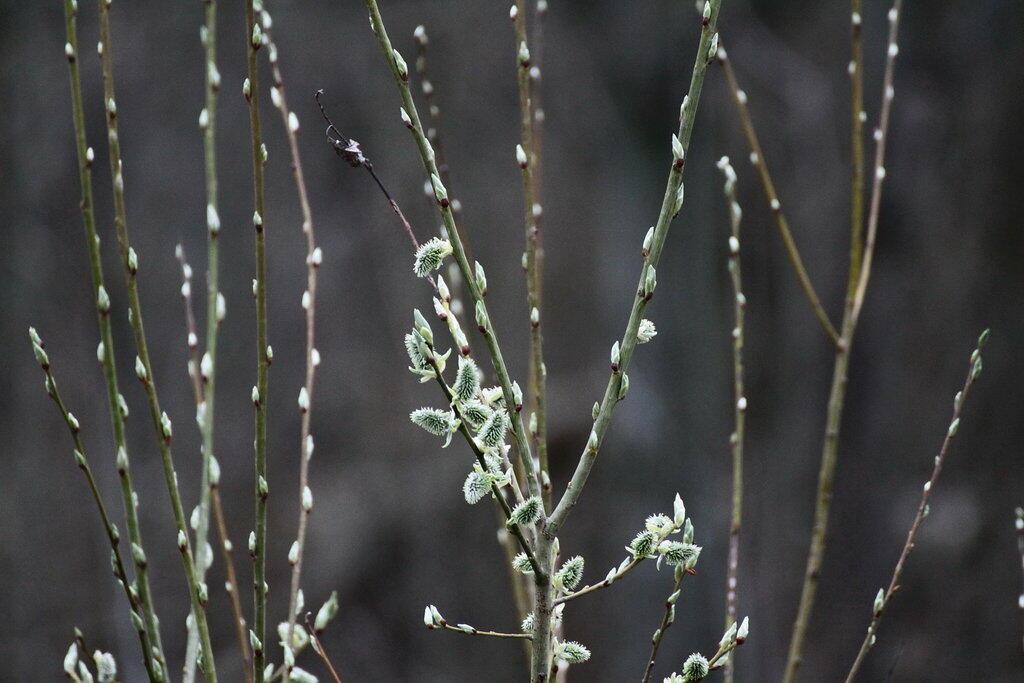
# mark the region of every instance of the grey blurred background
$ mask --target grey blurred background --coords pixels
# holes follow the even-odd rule
[[[993,327],[985,367],[916,550],[862,680],[1022,680],[1020,566],[1013,530],[1013,507],[1023,502],[1021,459],[1022,237],[1024,10],[1019,2],[908,2],[902,24],[890,148],[875,271],[853,355],[829,545],[802,678],[833,681],[845,673],[859,645],[877,586],[887,583],[942,437],[978,331]],[[441,404],[435,391],[408,375],[401,340],[415,306],[430,308],[426,289],[411,276],[408,244],[368,177],[345,166],[325,145],[311,94],[322,86],[337,122],[365,148],[422,236],[436,230],[436,215],[422,196],[422,168],[398,116],[398,98],[358,1],[269,3],[292,105],[303,126],[301,141],[323,260],[317,342],[323,357],[314,404],[313,513],[304,580],[307,602],[317,605],[336,588],[342,611],[324,639],[346,681],[521,680],[524,660],[518,645],[424,630],[422,606],[434,602],[453,620],[506,630],[516,627],[491,510],[464,504],[460,487],[472,457],[460,442],[447,450],[406,420],[411,408]],[[562,551],[587,557],[586,579],[601,579],[648,514],[669,509],[676,490],[685,497],[704,551],[659,659],[658,681],[694,650],[714,651],[723,621],[731,421],[730,292],[726,271],[727,217],[714,161],[728,153],[739,172],[748,314],[749,430],[739,600],[753,627],[737,661],[744,680],[775,680],[781,673],[806,557],[832,355],[798,288],[753,175],[720,68],[710,70],[687,170],[687,202],[669,237],[651,310],[660,335],[635,358],[630,398],[620,407],[587,491],[562,534]],[[31,323],[43,334],[67,399],[80,419],[109,505],[120,514],[80,217],[60,2],[0,3],[0,187],[3,248],[0,252],[0,436],[6,465],[0,483],[0,679],[54,680],[75,624],[95,647],[114,650],[129,682],[143,677],[123,600],[109,574],[107,547],[62,425],[47,399],[24,333]],[[608,347],[621,333],[639,266],[638,247],[659,206],[674,125],[697,45],[693,2],[551,1],[544,45],[546,324],[553,478],[561,489],[588,434],[590,406],[605,386]],[[188,507],[198,496],[198,453],[174,244],[184,242],[202,290],[205,254],[202,148],[196,121],[202,104],[201,1],[185,3],[114,3],[113,26],[130,229],[143,263],[142,297],[161,397],[176,426],[174,451]],[[848,11],[846,3],[726,1],[720,23],[807,266],[834,320],[839,319],[848,245]],[[524,378],[527,316],[519,259],[522,246],[513,50],[506,2],[387,0],[382,7],[394,41],[412,63],[414,26],[425,23],[431,37],[431,75],[444,116],[443,135],[466,231],[492,282],[489,300],[514,373]],[[224,293],[217,442],[232,536],[240,549],[252,524],[250,387],[255,380],[249,128],[240,88],[244,72],[243,2],[220,2],[221,93],[218,118]],[[301,383],[304,249],[282,126],[266,97],[271,307],[271,602],[275,624],[285,612],[288,548],[295,533],[299,435],[295,398]],[[145,537],[168,653],[176,669],[182,660],[187,603],[160,466],[131,362],[134,352],[126,320],[118,315],[116,333]],[[571,605],[566,632],[595,651],[573,679],[604,682],[638,678],[672,577],[647,565],[613,589]],[[90,142],[97,149],[96,197],[115,311],[127,304],[114,250],[93,3],[81,2],[80,26]],[[868,0],[864,8],[868,121],[878,120],[887,3]],[[225,594],[214,590],[211,617],[223,680],[242,681]],[[244,551],[236,559],[244,587],[251,572]],[[218,556],[210,586],[223,580]]]

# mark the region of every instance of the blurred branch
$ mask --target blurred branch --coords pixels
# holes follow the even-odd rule
[[[195,534],[197,553],[195,571],[200,582],[205,580],[206,571],[213,561],[213,555],[208,542],[210,521],[211,495],[210,474],[211,460],[214,456],[214,419],[217,355],[217,337],[224,304],[219,288],[219,241],[220,221],[218,211],[218,185],[216,159],[216,128],[217,96],[221,80],[216,61],[217,29],[217,0],[204,0],[204,24],[199,32],[204,50],[204,81],[205,103],[200,115],[200,128],[203,135],[205,184],[206,188],[207,262],[206,338],[202,377],[202,400],[197,406],[201,416],[200,430],[202,442],[200,496]],[[198,649],[198,632],[194,622],[189,626],[183,683],[190,683],[195,680],[196,660]],[[194,330],[190,330],[189,347],[195,353],[197,339]],[[198,369],[193,358],[191,374],[195,383]],[[190,323],[194,328],[194,315]],[[191,308],[191,297],[187,304]]]
[[[289,557],[292,567],[289,595],[288,620],[289,644],[295,628],[308,521],[311,510],[301,503],[309,486],[309,464],[313,448],[313,438],[311,434],[311,415],[314,392],[315,373],[320,361],[320,354],[315,345],[315,327],[318,271],[322,261],[322,251],[316,244],[313,218],[298,145],[299,120],[288,104],[285,85],[279,62],[279,52],[270,32],[272,23],[269,13],[264,9],[260,15],[274,80],[274,86],[271,92],[273,102],[280,112],[289,147],[292,169],[303,220],[302,231],[306,239],[306,287],[302,299],[306,325],[305,334],[305,379],[298,401],[301,418],[300,439],[299,496],[297,534],[294,544],[295,553]]]
[[[208,485],[213,515],[218,531],[226,575],[225,590],[229,594],[237,639],[242,657],[244,673],[247,681],[252,682],[251,660],[245,619],[238,592],[239,586],[232,556],[233,544],[230,539],[219,493],[220,465],[211,452]],[[197,360],[198,352],[197,331],[191,292],[192,269],[188,262],[184,248],[180,243],[176,248],[176,255],[182,268],[183,282],[181,291],[184,304],[189,355],[188,369],[198,414],[202,414],[205,404],[204,389],[208,388],[213,369],[212,363],[203,363]],[[195,655],[187,650],[184,678],[189,676],[189,661],[193,665],[191,674],[194,678]],[[212,550],[208,550],[211,554],[207,561],[212,563]],[[205,420],[199,425],[202,432]],[[194,630],[189,628],[190,637]]]
[[[319,638],[318,634],[313,622],[311,621],[309,613],[307,613],[305,619],[306,628],[309,635],[311,644],[314,650],[321,658],[332,677],[335,683],[341,683],[340,677],[327,652]]]
[[[850,349],[863,303],[871,270],[878,222],[882,181],[885,175],[884,163],[885,145],[893,96],[894,63],[898,52],[897,42],[898,22],[902,1],[896,0],[888,15],[889,31],[882,103],[878,128],[875,133],[876,147],[873,187],[866,240],[856,290],[848,286],[839,348],[836,352],[832,385],[829,397],[824,441],[820,466],[813,527],[801,596],[791,638],[784,679],[788,683],[792,683],[802,662],[804,642],[815,598],[827,540],[827,529],[838,456],[838,444],[842,412],[845,399]]]
[[[649,657],[641,683],[648,683],[653,672],[657,655],[665,632],[675,622],[675,605],[680,595],[683,578],[687,575],[687,571],[681,567],[676,567],[672,592],[665,602],[663,617],[658,628],[652,637],[651,653]]]
[[[777,194],[748,106],[748,99],[745,91],[740,88],[735,71],[724,47],[720,47],[718,54],[718,62],[722,65],[737,113],[750,150],[750,161],[758,173],[765,197],[771,208],[779,234],[783,242],[787,255],[807,299],[823,330],[835,345],[839,344],[839,335],[824,308],[807,272],[789,227],[788,222]]]
[[[253,668],[256,683],[263,683],[266,657],[266,613],[268,588],[266,580],[267,528],[267,499],[270,491],[267,479],[267,425],[269,368],[272,356],[268,342],[267,291],[267,268],[265,227],[264,166],[267,157],[262,138],[259,104],[259,73],[257,53],[263,45],[262,30],[256,16],[253,0],[246,0],[245,36],[247,49],[247,76],[243,88],[249,111],[253,176],[253,189],[256,273],[254,283],[254,296],[256,301],[257,383],[253,391],[253,402],[255,410],[255,472],[254,480],[255,522],[254,535],[251,539],[250,550],[254,565],[254,629],[250,634],[254,658]]]
[[[889,602],[900,587],[899,582],[906,562],[915,545],[916,536],[925,518],[929,513],[929,501],[940,475],[951,445],[959,429],[964,404],[974,382],[980,374],[982,369],[981,351],[989,335],[989,331],[985,330],[979,337],[976,349],[971,354],[967,375],[962,390],[955,395],[953,406],[953,412],[947,432],[935,461],[931,476],[924,485],[917,511],[887,589],[879,589],[873,605],[872,618],[865,637],[857,656],[846,678],[846,683],[852,683],[871,648],[875,644],[878,627],[882,616]]]
[[[543,496],[547,508],[551,503],[551,485],[548,466],[546,412],[546,368],[543,356],[543,338],[541,327],[542,254],[538,221],[543,209],[535,190],[534,167],[536,163],[534,144],[534,112],[532,100],[532,65],[527,28],[527,0],[516,0],[510,11],[514,29],[517,53],[516,75],[519,106],[520,142],[516,149],[517,164],[521,170],[526,245],[522,261],[527,283],[527,302],[530,327],[528,397],[531,411],[530,431],[537,448]]]
[[[717,166],[725,175],[724,190],[730,217],[731,234],[729,238],[729,261],[728,268],[733,286],[734,322],[732,333],[734,384],[734,430],[730,437],[732,460],[732,505],[727,566],[726,599],[726,627],[737,621],[737,597],[739,542],[742,520],[743,476],[743,456],[747,402],[744,387],[744,372],[743,351],[745,340],[745,329],[744,325],[746,301],[742,286],[740,228],[742,213],[735,190],[736,174],[727,157],[722,157]],[[725,665],[724,680],[728,683],[733,681],[734,663],[731,659]]]

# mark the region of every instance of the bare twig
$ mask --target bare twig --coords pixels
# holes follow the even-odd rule
[[[988,329],[980,335],[976,349],[972,352],[964,385],[954,398],[952,417],[929,479],[924,485],[917,511],[887,589],[880,589],[873,605],[872,618],[865,637],[857,656],[846,678],[847,683],[852,683],[872,646],[874,645],[880,620],[889,602],[900,587],[899,582],[906,562],[915,545],[916,536],[924,520],[929,513],[929,502],[940,475],[951,445],[959,429],[964,404],[975,380],[980,375],[982,368],[981,351],[989,335]]]
[[[781,202],[778,196],[749,110],[747,94],[740,88],[735,71],[725,49],[720,47],[718,54],[718,62],[722,65],[747,143],[750,149],[750,161],[757,171],[765,198],[771,208],[780,237],[786,250],[787,255],[807,299],[821,327],[833,343],[839,345],[839,335],[824,308],[806,270],[792,234]]]
[[[255,527],[251,548],[254,565],[254,622],[251,637],[254,655],[253,666],[256,683],[263,683],[266,654],[266,611],[268,587],[266,581],[267,527],[267,501],[269,490],[267,479],[267,428],[269,368],[272,356],[268,342],[267,295],[267,271],[264,193],[264,168],[266,153],[262,138],[259,104],[258,51],[263,45],[262,30],[256,16],[253,0],[247,0],[245,32],[248,71],[243,90],[249,109],[253,179],[256,276],[254,283],[254,295],[256,300],[257,342],[257,383],[252,394],[255,411],[255,475],[254,479]]]
[[[205,363],[200,381],[200,369],[194,357],[189,371],[194,383],[199,381],[202,389],[200,401],[197,405],[201,419],[200,429],[202,441],[200,496],[195,534],[197,553],[196,573],[200,581],[205,580],[206,571],[213,561],[213,554],[208,541],[211,505],[211,460],[214,456],[215,395],[217,354],[217,339],[224,301],[219,290],[219,241],[220,221],[218,211],[218,188],[216,158],[216,126],[217,96],[220,86],[220,77],[216,57],[217,9],[216,0],[204,0],[204,23],[200,32],[204,55],[204,80],[205,102],[199,121],[204,143],[204,169],[206,188],[207,264],[206,334],[204,359]],[[190,683],[195,680],[196,658],[198,650],[198,633],[193,621],[189,628],[183,682]],[[198,341],[194,330],[190,329],[189,349],[196,356]],[[189,323],[194,328],[194,318]]]
[[[665,603],[663,616],[659,626],[652,636],[652,645],[651,652],[640,683],[648,683],[653,672],[657,655],[665,632],[675,622],[675,605],[680,595],[682,581],[688,572],[680,566],[676,568],[673,589]]]
[[[743,351],[745,339],[745,320],[746,300],[742,286],[740,251],[741,247],[740,230],[742,211],[737,199],[735,186],[736,174],[727,157],[723,157],[717,164],[725,177],[724,190],[730,217],[731,233],[728,241],[730,254],[728,267],[733,287],[734,326],[732,332],[734,383],[734,430],[730,437],[732,461],[732,505],[727,566],[726,599],[726,627],[737,621],[737,594],[739,551],[739,542],[742,520],[743,472],[743,456],[747,402],[744,387],[744,374]],[[733,680],[733,661],[730,657],[725,666],[724,679],[728,683]]]
[[[123,453],[123,467],[118,468],[119,480],[129,539],[133,546],[144,548],[139,522],[124,426],[128,410],[127,404],[119,389],[108,293],[105,286],[99,237],[96,230],[91,174],[95,151],[87,145],[82,89],[78,63],[79,53],[77,34],[77,3],[72,0],[64,0],[66,34],[65,54],[68,60],[72,107],[78,162],[82,217],[85,231],[94,299],[97,303],[97,318],[100,334],[99,353],[105,381],[114,442],[118,453]],[[169,676],[146,564],[134,563],[140,607],[152,645],[143,652],[147,670],[160,671],[165,679]]]
[[[1017,507],[1015,511],[1015,527],[1017,535],[1017,544],[1022,570],[1022,579],[1024,579],[1024,507]],[[1024,587],[1018,598],[1018,608],[1022,614],[1022,620],[1024,620]],[[1022,629],[1022,636],[1024,636],[1024,629]],[[1021,644],[1024,645],[1024,639]]]
[[[306,631],[309,635],[310,641],[314,651],[318,654],[331,675],[334,683],[341,683],[341,679],[325,648],[324,647],[309,613],[308,612],[305,616]]]
[[[542,488],[546,507],[550,507],[551,485],[548,468],[546,402],[546,368],[543,357],[543,339],[541,324],[542,253],[538,220],[543,210],[536,192],[534,174],[534,113],[531,71],[534,66],[529,47],[527,27],[527,0],[516,0],[510,11],[515,34],[517,86],[519,105],[520,143],[516,150],[517,163],[521,170],[526,245],[523,262],[527,283],[527,301],[530,329],[528,394],[531,413],[530,427],[538,455]]]
[[[885,175],[884,162],[885,145],[893,96],[894,63],[898,50],[896,39],[902,0],[896,0],[889,14],[889,31],[881,113],[875,137],[876,147],[873,188],[866,240],[859,272],[856,279],[856,289],[850,287],[854,279],[849,280],[845,303],[840,344],[836,351],[832,384],[828,403],[825,434],[820,465],[813,525],[801,596],[791,638],[784,679],[785,683],[792,683],[802,662],[804,643],[814,603],[827,540],[827,529],[838,456],[838,443],[842,412],[845,399],[850,349],[859,318],[871,269],[878,222],[882,181]]]
[[[114,574],[125,593],[129,604],[133,625],[139,637],[145,667],[151,681],[160,681],[163,674],[163,662],[155,657],[153,650],[155,646],[150,636],[140,595],[133,591],[120,551],[120,536],[116,526],[111,520],[92,472],[80,434],[80,423],[67,408],[61,396],[46,353],[43,349],[43,343],[34,328],[30,328],[29,334],[37,360],[44,372],[46,390],[60,412],[74,444],[74,455],[75,463],[84,475],[96,506],[110,547]],[[132,543],[132,552],[137,564],[146,565],[145,555],[141,546]],[[118,456],[118,469],[127,465],[127,457]],[[79,642],[81,652],[87,653],[83,642]]]
[[[215,460],[211,455],[212,468],[209,483],[212,515],[217,527],[226,576],[225,589],[229,595],[237,639],[242,657],[244,673],[247,681],[252,681],[251,656],[249,649],[246,622],[241,604],[238,590],[239,586],[233,560],[233,544],[230,539],[219,492],[220,465],[212,465]],[[198,411],[205,404],[204,383],[212,373],[212,365],[203,370],[198,359],[197,332],[191,293],[192,269],[188,262],[183,246],[179,244],[176,248],[176,254],[182,269],[183,278],[182,295],[184,303],[189,354],[189,374]],[[193,657],[186,653],[186,664]],[[188,676],[188,668],[184,676]]]
[[[137,350],[136,373],[146,392],[151,419],[158,443],[165,479],[178,532],[178,540],[194,618],[198,629],[202,656],[202,670],[207,683],[216,682],[216,671],[205,611],[208,594],[205,584],[199,580],[194,570],[195,564],[171,450],[172,429],[169,417],[161,410],[143,322],[137,275],[139,267],[138,256],[130,244],[126,215],[124,188],[124,171],[120,150],[117,109],[114,86],[113,53],[110,24],[110,3],[106,0],[98,0],[100,24],[101,57],[109,157],[114,203],[114,223],[117,234],[128,293],[130,318]]]
[[[298,118],[288,105],[285,85],[280,66],[278,49],[272,38],[270,14],[264,9],[260,14],[273,74],[272,102],[279,110],[288,141],[292,168],[302,216],[302,230],[306,240],[306,262],[307,270],[306,287],[302,300],[306,320],[305,351],[305,378],[298,402],[301,417],[298,521],[294,555],[290,556],[292,568],[289,596],[288,618],[289,634],[293,633],[296,622],[308,520],[311,510],[301,502],[309,485],[309,464],[312,453],[313,438],[311,434],[311,422],[315,375],[320,362],[320,354],[315,345],[315,316],[317,296],[317,274],[322,261],[322,251],[316,244],[313,217],[308,195],[298,143],[299,123]],[[291,634],[287,642],[291,642]]]

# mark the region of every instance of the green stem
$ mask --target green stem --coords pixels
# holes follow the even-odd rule
[[[210,462],[214,452],[214,419],[217,349],[217,336],[219,328],[218,242],[219,228],[216,156],[216,108],[220,77],[216,64],[216,0],[203,0],[205,20],[201,36],[204,49],[205,105],[201,123],[204,145],[204,168],[206,185],[208,252],[205,355],[209,360],[209,370],[202,373],[202,421],[200,425],[202,444],[200,498],[195,538],[197,560],[195,570],[199,581],[204,581],[207,569],[213,558],[208,540],[211,510]],[[183,681],[187,683],[194,681],[198,648],[198,632],[194,624],[189,628]]]
[[[681,567],[677,567],[676,574],[672,592],[666,601],[662,621],[652,637],[652,648],[641,683],[648,683],[653,672],[657,655],[666,630],[675,622],[675,606],[681,587],[682,581],[687,572]]]
[[[302,493],[308,487],[311,438],[311,413],[316,369],[319,362],[319,353],[315,347],[315,315],[317,295],[317,277],[321,256],[316,244],[313,219],[299,151],[297,119],[289,107],[282,73],[280,68],[277,48],[272,39],[268,22],[264,21],[264,30],[267,40],[276,94],[275,101],[280,112],[289,147],[292,168],[302,216],[302,230],[306,240],[306,260],[307,272],[305,296],[303,300],[306,321],[305,338],[305,374],[304,387],[307,399],[306,407],[301,407],[299,485],[300,501]],[[297,554],[292,566],[288,613],[289,634],[293,633],[295,627],[307,528],[310,511],[300,504],[296,538]]]
[[[727,565],[726,600],[726,628],[738,622],[737,599],[739,544],[742,520],[743,476],[743,456],[747,402],[745,397],[743,351],[745,339],[745,320],[746,299],[742,289],[740,250],[740,227],[742,213],[735,190],[735,173],[725,158],[718,164],[726,175],[725,190],[731,225],[729,268],[733,289],[734,326],[731,336],[733,341],[734,391],[734,430],[730,438],[732,461],[732,504]],[[731,683],[734,675],[734,661],[730,657],[725,666],[724,681]]]
[[[99,514],[111,549],[111,558],[115,576],[125,592],[130,607],[133,624],[140,640],[144,665],[151,681],[166,680],[163,660],[155,657],[157,653],[150,636],[146,619],[144,606],[141,602],[141,591],[134,593],[123,562],[119,545],[120,539],[116,526],[111,520],[89,464],[85,448],[80,437],[79,425],[64,403],[48,362],[42,365],[46,378],[47,392],[57,407],[68,429],[74,444],[76,464],[83,473],[85,477]],[[137,565],[146,565],[144,552],[133,552]],[[83,656],[88,651],[83,649]]]
[[[836,353],[831,391],[828,404],[825,435],[822,453],[810,547],[798,609],[791,638],[784,678],[785,683],[792,683],[802,662],[806,635],[814,603],[827,540],[827,527],[833,492],[842,412],[845,397],[850,349],[863,304],[871,269],[878,223],[884,166],[885,146],[891,110],[898,24],[902,1],[896,0],[889,14],[890,23],[881,112],[876,137],[877,142],[874,166],[874,177],[867,233],[860,270],[855,281],[852,277],[848,284],[840,342]]]
[[[528,314],[530,319],[529,378],[528,393],[532,412],[536,415],[536,429],[533,433],[538,455],[542,488],[546,508],[550,508],[551,490],[548,462],[546,404],[546,368],[543,357],[543,338],[541,327],[542,254],[538,223],[541,207],[536,190],[534,173],[536,165],[531,74],[532,65],[527,32],[527,0],[516,0],[514,22],[517,56],[517,85],[520,115],[520,129],[522,157],[518,161],[521,170],[524,205],[524,219],[526,246],[523,265],[526,273]]]
[[[720,47],[718,59],[724,70],[728,86],[731,93],[750,152],[751,163],[757,171],[765,198],[771,208],[779,234],[785,247],[788,259],[796,274],[801,287],[820,325],[833,344],[838,345],[839,335],[824,308],[806,270],[790,229],[789,224],[778,196],[748,107],[746,93],[740,87],[732,64],[725,49]]]
[[[71,0],[65,0],[64,4],[73,116],[78,160],[82,216],[85,229],[93,291],[95,302],[105,289],[99,238],[96,231],[91,175],[93,152],[87,145],[81,81],[78,64],[79,50],[77,36],[77,4]],[[109,311],[104,311],[97,307],[97,317],[103,349],[102,363],[115,447],[125,454],[125,466],[119,469],[120,488],[130,543],[144,549],[135,501],[135,492],[127,452],[124,424],[127,407],[119,390],[116,371],[115,350]],[[170,679],[151,591],[147,567],[137,563],[135,569],[141,610],[154,649],[147,648],[144,655],[149,671],[159,670],[165,680]]]
[[[266,657],[266,610],[267,594],[266,571],[267,503],[268,492],[267,475],[267,426],[269,365],[266,279],[267,273],[265,231],[264,180],[264,161],[259,106],[259,88],[257,52],[262,46],[262,32],[257,21],[252,0],[246,0],[246,36],[248,59],[248,91],[245,96],[248,101],[252,149],[256,272],[255,287],[257,331],[257,396],[255,402],[255,468],[254,487],[255,509],[255,543],[253,549],[254,575],[254,675],[256,683],[263,683]]]
[[[707,20],[702,20],[702,28],[688,94],[683,100],[678,135],[684,155],[673,163],[670,169],[661,208],[643,264],[635,297],[620,348],[620,362],[611,374],[592,429],[591,438],[582,454],[566,491],[549,517],[545,534],[553,537],[578,499],[595,462],[602,441],[610,424],[611,418],[618,401],[622,379],[627,369],[637,342],[637,334],[649,297],[643,294],[647,277],[658,264],[671,222],[676,214],[676,201],[682,182],[683,171],[709,60],[709,51],[716,28],[722,0],[709,0],[710,15]]]
[[[879,624],[885,609],[899,587],[899,582],[906,562],[915,545],[917,534],[928,512],[930,498],[935,488],[951,445],[958,431],[964,405],[971,388],[981,371],[981,351],[988,334],[986,330],[979,338],[978,345],[971,356],[967,374],[963,388],[956,396],[950,424],[938,454],[935,459],[932,474],[924,486],[919,505],[888,587],[881,594],[881,600],[874,605],[871,622],[856,658],[846,678],[846,683],[853,683],[855,678],[869,651],[874,645]]]
[[[206,590],[195,574],[193,554],[188,537],[188,528],[182,504],[170,447],[171,438],[168,419],[160,407],[144,329],[137,279],[137,257],[130,245],[126,216],[123,169],[121,160],[114,86],[113,59],[108,0],[98,0],[100,23],[101,58],[108,133],[108,145],[114,204],[115,224],[128,293],[130,317],[138,354],[137,359],[145,374],[140,378],[146,392],[151,418],[158,442],[166,483],[179,536],[179,544],[193,612],[199,632],[202,656],[202,670],[208,683],[216,682],[216,672],[205,612]]]
[[[848,290],[853,290],[859,277],[863,253],[865,170],[864,137],[863,132],[865,115],[863,90],[864,82],[861,0],[851,0],[851,59],[849,65],[851,96],[851,149],[852,169],[851,192],[851,234]]]

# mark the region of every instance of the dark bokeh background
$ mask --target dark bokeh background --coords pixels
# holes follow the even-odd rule
[[[916,551],[865,670],[864,680],[1021,679],[1020,568],[1011,521],[1021,491],[1022,195],[1024,12],[1018,2],[908,3],[902,25],[888,167],[875,272],[853,355],[830,540],[803,678],[833,681],[847,670],[867,625],[872,597],[891,573],[980,328],[994,328],[985,368]],[[519,680],[524,661],[517,645],[425,631],[420,621],[423,604],[435,603],[454,620],[502,629],[515,628],[491,511],[462,502],[460,487],[471,460],[462,443],[445,450],[406,420],[409,409],[441,401],[407,373],[401,341],[413,306],[430,307],[423,285],[411,276],[408,245],[367,176],[344,167],[323,143],[310,93],[323,86],[339,123],[363,144],[423,236],[437,221],[422,193],[422,169],[398,116],[398,100],[358,1],[271,4],[285,77],[303,128],[301,147],[323,250],[318,331],[323,358],[314,409],[313,516],[303,587],[311,604],[338,589],[342,612],[325,639],[346,680]],[[660,336],[636,356],[630,398],[621,406],[586,493],[562,535],[562,550],[587,556],[587,579],[600,579],[647,514],[668,509],[677,489],[687,501],[704,553],[660,656],[659,679],[693,650],[712,651],[721,632],[730,468],[726,444],[731,425],[730,292],[725,270],[727,222],[715,160],[725,153],[736,159],[743,206],[750,404],[740,602],[753,627],[738,664],[744,680],[776,680],[781,671],[802,577],[832,356],[795,282],[753,174],[718,67],[710,70],[687,171],[687,201],[667,244],[652,307]],[[6,462],[0,482],[0,679],[54,680],[74,625],[118,657],[128,681],[142,676],[122,596],[110,579],[106,547],[63,429],[44,393],[24,332],[29,323],[39,327],[89,447],[111,508],[119,511],[79,212],[60,3],[0,3],[0,198],[3,248],[0,252],[0,437]],[[588,433],[590,406],[606,382],[608,347],[621,332],[638,270],[640,240],[657,213],[675,120],[697,44],[692,2],[551,2],[544,53],[546,324],[554,479],[561,488]],[[197,496],[198,461],[174,245],[183,240],[202,285],[205,251],[202,147],[195,120],[202,105],[201,3],[115,3],[113,17],[130,229],[143,263],[142,292],[161,397],[176,426],[175,457],[190,507]],[[835,321],[839,318],[848,244],[848,16],[845,3],[726,1],[721,24],[809,271]],[[513,44],[504,2],[389,0],[383,7],[393,38],[412,64],[414,26],[427,24],[453,182],[475,254],[488,268],[491,307],[516,375],[525,374],[526,311],[518,258],[522,247]],[[251,193],[247,118],[240,90],[244,69],[242,3],[221,2],[219,139],[224,292],[229,306],[222,337],[217,442],[233,538],[240,549],[250,526],[253,345]],[[299,439],[295,398],[301,382],[304,249],[282,127],[266,98],[272,323],[271,594],[275,623],[285,611],[288,548],[294,535]],[[574,679],[616,681],[638,677],[671,579],[648,565],[608,592],[572,604],[567,633],[595,651]],[[140,390],[131,377],[132,345],[124,316],[116,316],[116,334],[145,535],[170,658],[180,666],[187,606],[163,481]],[[97,149],[97,207],[115,310],[124,311],[126,299],[114,256],[93,3],[82,2],[80,25],[90,141]],[[887,5],[869,0],[864,8],[869,121],[877,120]],[[223,680],[241,681],[224,593],[214,590],[212,616]],[[238,566],[247,586],[249,565],[241,551]],[[222,581],[219,557],[210,584]]]

